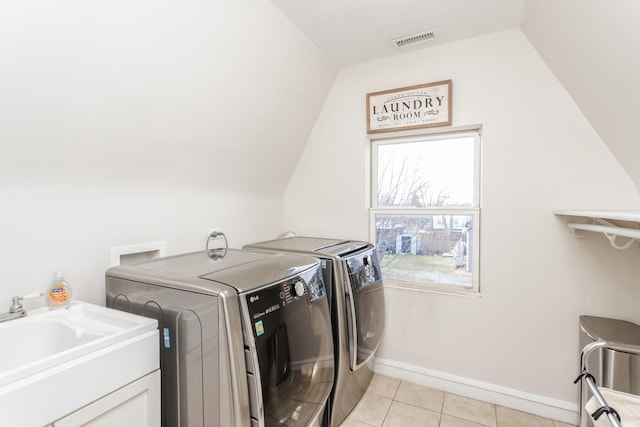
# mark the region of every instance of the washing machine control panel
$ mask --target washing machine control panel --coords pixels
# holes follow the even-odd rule
[[[310,303],[320,300],[326,297],[326,289],[320,268],[316,268],[288,279],[270,288],[247,295],[247,299],[249,303],[249,310],[253,313],[268,309],[275,305],[283,307],[302,299]]]
[[[317,269],[313,275],[309,277],[306,283],[306,289],[307,287],[310,302],[320,300],[326,297],[326,289],[321,269]]]
[[[303,282],[301,281],[297,281],[294,285],[295,294],[299,297],[304,295],[305,291],[305,286]]]
[[[282,305],[293,303],[297,299],[305,294],[306,288],[303,281],[299,278],[294,278],[296,279],[286,281],[280,284],[279,297],[281,301]]]
[[[282,283],[280,286],[280,291],[279,296],[284,305],[290,303],[297,299],[307,295],[309,302],[313,302],[323,298],[326,296],[326,290],[322,276],[320,273],[307,277],[307,280],[301,277],[297,277]]]

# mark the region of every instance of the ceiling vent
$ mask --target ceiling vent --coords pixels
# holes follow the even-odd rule
[[[401,48],[433,40],[436,38],[437,30],[433,29],[418,33],[390,40],[396,48]]]

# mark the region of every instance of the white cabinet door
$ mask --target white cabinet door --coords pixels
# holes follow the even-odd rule
[[[159,427],[161,422],[160,405],[160,371],[156,370],[152,373],[115,391],[92,403],[74,412],[55,422],[52,426],[59,427],[76,427],[80,426],[95,427]]]

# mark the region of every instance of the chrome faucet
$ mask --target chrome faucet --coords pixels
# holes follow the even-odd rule
[[[12,303],[8,313],[0,314],[0,322],[8,321],[11,320],[26,316],[27,313],[20,301],[30,298],[34,298],[39,297],[44,295],[44,293],[34,293],[21,296],[14,296],[12,299]]]

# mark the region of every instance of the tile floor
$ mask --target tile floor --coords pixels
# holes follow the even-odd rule
[[[484,402],[399,380],[375,374],[367,391],[359,403],[346,420],[340,427],[537,427],[571,427],[568,424]]]

